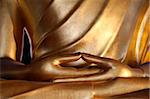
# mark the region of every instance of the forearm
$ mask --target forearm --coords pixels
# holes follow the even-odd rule
[[[11,59],[11,58],[6,57],[4,58],[0,58],[0,77],[6,79],[25,79],[30,69],[31,68],[27,66],[22,63],[16,61]]]
[[[150,85],[149,78],[119,78],[115,79],[111,81],[109,81],[103,84],[98,83],[94,85],[94,89],[95,95],[100,96],[111,96],[124,94],[140,90],[150,88]]]
[[[148,78],[120,78],[112,80],[105,82],[101,81],[95,82],[77,82],[63,83],[59,83],[51,84],[43,88],[38,89],[22,94],[16,96],[11,99],[19,98],[24,99],[24,97],[33,98],[37,97],[41,99],[43,98],[48,99],[49,99],[50,96],[53,99],[53,98],[62,99],[81,99],[88,98],[92,99],[96,96],[103,98],[104,97],[108,97],[118,95],[125,94],[136,91],[144,89],[150,88],[149,83],[149,82]],[[43,96],[47,96],[48,97],[43,97]]]

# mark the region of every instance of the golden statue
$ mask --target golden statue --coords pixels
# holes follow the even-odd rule
[[[150,55],[149,24],[149,15],[150,11],[149,4],[149,0],[0,0],[0,67],[1,71],[0,73],[1,77],[0,82],[0,93],[1,99],[11,98],[12,99],[126,99],[133,99],[136,97],[140,99],[148,99],[148,90],[150,87],[149,77],[150,77],[149,69]],[[24,34],[26,30],[30,43],[31,63],[26,65],[21,62],[23,54],[24,40]]]

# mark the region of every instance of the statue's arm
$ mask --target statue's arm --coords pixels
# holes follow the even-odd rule
[[[46,99],[49,99],[50,96],[53,99],[53,98],[62,99],[62,98],[67,99],[67,98],[72,99],[82,99],[86,98],[91,99],[102,99],[100,98],[108,99],[112,99],[111,96],[114,96],[126,94],[137,91],[145,89],[150,88],[149,79],[147,78],[116,78],[118,79],[110,80],[109,80],[105,82],[101,81],[95,82],[77,82],[63,83],[47,84],[49,85],[42,88],[39,88],[32,91],[29,91],[25,93],[21,94],[17,94],[17,95],[13,97],[13,99],[18,98],[24,99],[25,97],[32,98],[38,97],[39,98],[45,98],[46,95]],[[119,99],[126,98],[122,96],[119,96],[121,97],[116,99]],[[137,99],[139,95],[143,95],[143,93],[142,93],[137,96]],[[37,85],[39,84],[33,83],[33,85]],[[131,99],[135,98],[133,95]],[[143,97],[139,99],[145,99]],[[129,98],[127,97],[126,97],[127,99]],[[137,93],[138,95],[138,92]]]

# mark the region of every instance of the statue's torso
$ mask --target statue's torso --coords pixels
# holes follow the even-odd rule
[[[38,58],[46,55],[47,54],[51,55],[51,54],[59,52],[84,52],[114,59],[120,60],[130,65],[141,64],[149,61],[148,57],[149,53],[149,48],[148,19],[148,0],[108,0],[110,1],[102,0],[53,0],[55,1],[47,0],[18,0],[18,4],[16,0],[8,0],[8,8],[10,11],[14,31],[17,49],[18,56],[20,57],[22,41],[22,29],[25,25],[29,33],[32,41],[34,58]],[[83,82],[75,83],[67,83],[55,85],[39,83],[40,82],[20,81],[15,81],[4,80],[2,84],[3,84],[3,94],[9,90],[13,89],[13,91],[8,92],[10,96],[18,95],[26,92],[25,96],[38,97],[38,98],[48,96],[46,98],[59,96],[63,95],[62,92],[68,97],[70,95],[74,95],[78,98],[83,96],[91,95],[91,89],[94,88],[99,88],[100,94],[105,94],[100,92],[112,93],[112,90],[115,91],[122,88],[128,89],[130,87],[137,84],[139,84],[134,82],[137,82],[147,81],[148,80],[143,78],[123,79],[123,80],[119,78],[119,82],[123,82],[118,87],[118,80],[111,81],[108,83],[98,86],[96,82],[93,88],[93,83],[87,83]],[[7,52],[10,56],[15,49],[10,46]],[[117,85],[117,90],[112,86]],[[19,10],[19,13],[14,12]],[[123,85],[125,81],[126,86]],[[21,15],[24,18],[20,18]],[[11,47],[13,51],[10,51]],[[14,52],[12,56],[15,56]],[[48,87],[42,87],[46,85]],[[12,42],[9,43],[12,45]],[[2,49],[5,50],[5,48]]]
[[[29,32],[32,40],[34,57],[37,58],[42,56],[48,53],[51,54],[64,51],[71,52],[85,52],[105,57],[107,57],[119,60],[126,62],[130,64],[133,63],[132,65],[138,63],[142,63],[145,61],[142,55],[144,46],[141,46],[141,44],[145,45],[148,44],[147,37],[148,39],[148,31],[144,27],[148,26],[147,17],[144,21],[144,16],[146,13],[148,6],[146,1],[140,0],[132,0],[134,1],[127,0],[123,1],[117,0],[112,0],[108,1],[104,0],[88,0],[84,1],[76,0],[53,0],[55,1],[48,0],[40,1],[42,0],[35,1],[37,0],[21,0],[17,3],[21,9],[20,11],[23,13],[23,18],[25,21],[25,25]],[[143,29],[146,31],[142,33],[139,32]],[[142,59],[143,62],[139,61]]]

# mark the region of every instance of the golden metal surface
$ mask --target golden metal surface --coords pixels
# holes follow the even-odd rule
[[[142,96],[141,98],[145,99],[145,94],[138,91],[150,88],[150,84],[149,79],[150,75],[149,68],[150,56],[149,23],[149,17],[150,9],[148,0],[0,0],[0,66],[1,70],[0,73],[2,80],[0,80],[0,94],[1,98],[22,99],[96,99],[121,99],[125,97],[133,99],[138,93]],[[32,59],[30,64],[26,65],[21,62],[23,51],[23,29],[26,29],[29,35],[31,41]],[[135,95],[131,93],[135,91]],[[146,98],[148,98],[147,94]]]

